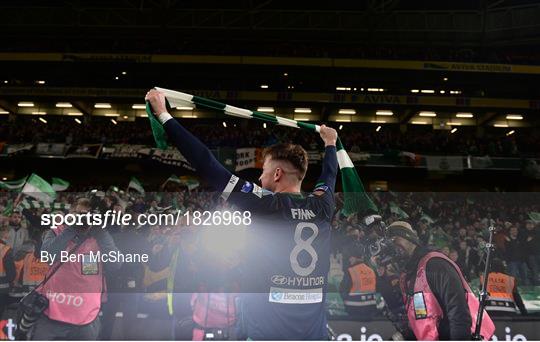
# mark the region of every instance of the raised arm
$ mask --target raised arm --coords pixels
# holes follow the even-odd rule
[[[172,117],[167,111],[165,103],[165,98],[163,94],[156,90],[150,90],[147,94],[145,98],[151,105],[158,119],[162,124],[169,137],[173,142],[177,148],[192,166],[195,167],[199,175],[213,186],[218,191],[223,190],[233,174],[220,164],[208,148],[197,138],[176,121]]]
[[[321,125],[320,132],[321,139],[324,141],[325,147],[325,154],[324,156],[321,174],[316,184],[314,192],[316,194],[320,191],[326,192],[326,188],[320,188],[325,186],[328,187],[328,192],[334,193],[337,174],[338,166],[336,149],[337,133],[335,129]]]

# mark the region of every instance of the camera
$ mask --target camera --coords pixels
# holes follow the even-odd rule
[[[18,313],[18,318],[17,322],[18,332],[22,334],[27,334],[30,329],[36,322],[49,305],[49,301],[46,297],[35,291],[33,291],[24,297],[23,297],[19,304]]]
[[[95,190],[91,190],[88,194],[90,202],[91,210],[93,212],[104,212],[106,211],[108,207],[106,202],[105,201],[105,194],[103,191],[99,191],[94,189]]]
[[[369,245],[369,252],[372,257],[378,257],[377,265],[381,266],[385,266],[391,263],[395,258],[400,257],[397,250],[390,240],[383,237],[376,240]]]
[[[386,226],[380,215],[373,214],[362,217],[360,221],[364,229],[366,236],[374,235],[379,236],[383,236]]]

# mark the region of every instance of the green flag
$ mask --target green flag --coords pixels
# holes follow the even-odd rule
[[[179,177],[173,174],[162,184],[162,187],[164,187],[167,183],[172,182],[177,184],[181,184],[181,181]]]
[[[530,219],[536,223],[540,222],[540,212],[529,212],[528,215]]]
[[[128,185],[128,190],[131,189],[132,189],[139,193],[144,195],[145,193],[145,191],[142,185],[138,179],[134,177],[131,177],[131,179]]]
[[[180,177],[180,184],[187,187],[189,191],[190,191],[198,187],[199,185],[199,181],[196,179],[192,177],[187,176],[184,176]]]
[[[410,216],[395,203],[394,202],[390,202],[389,204],[391,213],[397,215],[399,218],[404,219],[408,219],[409,217]]]
[[[2,215],[6,216],[10,216],[12,214],[13,210],[13,200],[9,200],[4,209],[2,213]]]
[[[23,177],[23,178],[17,180],[7,181],[0,181],[0,189],[13,190],[20,190],[24,185],[27,179],[27,177]]]
[[[56,197],[56,193],[52,186],[42,178],[35,174],[32,174],[27,180],[24,186],[20,192],[39,201],[46,203],[50,203],[54,201]]]
[[[425,221],[429,224],[432,224],[436,222],[434,219],[433,219],[428,215],[424,213],[422,213],[420,220],[424,220]]]
[[[67,189],[69,187],[70,183],[62,179],[53,177],[52,180],[52,188],[56,191],[63,191]]]
[[[162,184],[163,188],[167,183],[171,182],[187,187],[190,191],[196,188],[200,185],[198,180],[196,178],[189,176],[183,176],[179,177],[173,174]]]

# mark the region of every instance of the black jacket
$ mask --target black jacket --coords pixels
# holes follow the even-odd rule
[[[426,274],[428,283],[443,312],[443,317],[439,324],[439,340],[470,340],[472,320],[466,298],[466,292],[457,270],[447,261],[441,258],[433,258],[426,264]],[[419,260],[432,250],[422,247],[418,247],[407,264],[405,270],[406,274],[407,294],[412,296],[414,291],[414,283],[416,276]]]
[[[5,270],[6,276],[6,281],[11,282],[15,279],[16,275],[16,269],[14,264],[13,253],[11,249],[10,251],[8,251],[4,257],[3,262]]]

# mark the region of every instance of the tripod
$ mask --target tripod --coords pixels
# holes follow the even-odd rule
[[[484,311],[488,295],[487,290],[487,286],[490,268],[491,268],[491,252],[494,248],[493,243],[493,237],[495,230],[492,220],[489,230],[489,242],[485,246],[486,252],[487,252],[485,265],[484,272],[484,276],[482,284],[482,289],[480,295],[479,308],[478,310],[475,331],[472,337],[473,340],[482,340],[482,336],[480,334]]]

